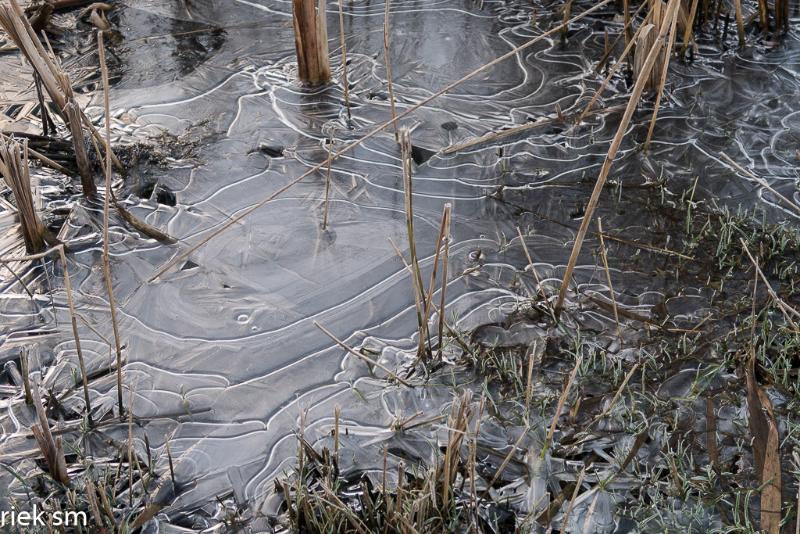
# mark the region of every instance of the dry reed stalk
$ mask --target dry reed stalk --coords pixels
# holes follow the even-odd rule
[[[569,259],[554,310],[556,317],[560,314],[584,239],[612,165],[643,90],[660,50],[660,46],[653,46],[644,63],[641,73],[634,86],[627,106],[612,142],[591,195]],[[662,41],[667,31],[667,27],[672,25],[673,20],[677,15],[678,0],[670,0],[656,43]]]
[[[43,224],[34,206],[29,169],[27,141],[18,142],[12,138],[2,137],[0,141],[0,171],[15,199],[26,250],[29,254],[34,254],[44,249],[46,243],[53,243],[57,241]]]
[[[571,15],[572,5],[572,0],[566,0],[564,7],[563,22],[561,32],[561,39],[566,40],[568,33],[568,23]]]
[[[106,534],[107,530],[105,529],[104,524],[97,500],[97,491],[93,481],[89,477],[86,481],[85,495],[89,504],[89,508],[98,530],[99,534]]]
[[[621,338],[621,332],[618,309],[607,260],[607,255],[603,237],[602,222],[601,218],[598,218],[598,234],[600,241],[600,252],[611,299],[612,303],[618,338]]]
[[[633,14],[633,19],[629,16],[620,33],[610,45],[598,62],[597,66],[594,69],[596,73],[600,74],[611,55],[611,54],[616,48],[617,43],[624,37],[626,37],[624,43],[626,47],[629,43],[630,29],[630,24],[640,12],[648,3],[643,2]]]
[[[336,159],[356,148],[402,119],[467,81],[525,50],[557,33],[563,25],[559,25],[547,31],[510,50],[504,54],[480,66],[458,79],[446,85],[434,93],[424,98],[415,104],[409,106],[395,117],[380,124],[358,139],[351,142],[333,154],[332,159]],[[317,164],[305,172],[294,178],[280,188],[244,210],[237,215],[228,217],[227,222],[180,254],[167,262],[145,281],[145,283],[153,282],[197,250],[282,194],[304,179],[328,165],[326,161]],[[602,0],[571,19],[571,23],[581,20],[608,5],[613,0]]]
[[[68,265],[63,245],[58,248],[60,259],[64,273],[64,279],[66,296],[70,315],[73,336],[75,343],[76,349],[82,380],[82,385],[87,414],[87,420],[90,427],[93,426],[93,422],[91,412],[91,406],[88,385],[88,375],[82,350],[80,337],[78,331],[76,316],[77,316],[74,303],[71,282],[68,270]]]
[[[589,423],[588,427],[590,427],[598,421],[609,414],[621,396],[622,392],[635,372],[639,367],[640,363],[638,361],[626,375],[611,400],[607,408],[603,412],[599,414]]]
[[[487,487],[492,488],[499,479],[503,472],[510,462],[514,454],[517,450],[529,431],[529,427],[526,427],[515,442],[499,467],[493,476],[489,483]]]
[[[560,531],[562,532],[566,532],[569,525],[569,521],[573,508],[584,478],[586,470],[586,466],[584,466],[578,476],[575,487],[566,511],[562,519]]]
[[[53,479],[65,485],[69,484],[69,478],[66,467],[66,463],[61,438],[61,436],[54,438],[51,432],[48,419],[41,399],[38,386],[32,388],[33,401],[39,423],[33,424],[31,429],[47,464],[49,473]]]
[[[32,404],[33,400],[31,390],[32,390],[30,382],[30,370],[28,349],[24,348],[20,356],[20,364],[23,384],[24,394],[26,404]]]
[[[413,387],[413,385],[400,377],[394,372],[385,366],[348,346],[328,330],[314,320],[314,325],[318,328],[336,343],[341,348],[360,359],[369,365],[380,369],[387,373],[389,377],[408,387]]]
[[[331,174],[332,158],[330,157],[333,149],[333,137],[331,137],[328,144],[328,150],[327,167],[325,189],[324,208],[322,230],[327,229],[329,208],[329,199],[331,180]]]
[[[84,142],[83,131],[80,116],[80,111],[77,105],[73,100],[69,100],[64,109],[64,113],[68,119],[68,125],[71,131],[76,161],[81,179],[82,187],[84,196],[88,198],[93,198],[96,194],[96,188],[94,182],[90,164]]]
[[[775,293],[755,258],[751,254],[747,245],[743,238],[740,238],[740,242],[746,254],[752,263],[758,275],[766,287],[769,294],[783,314],[788,323],[791,325],[794,330],[798,330],[798,325],[792,317],[800,319],[800,313],[789,305]]]
[[[59,172],[67,176],[74,176],[73,172],[40,153],[32,148],[28,147],[28,152],[30,157],[39,161],[43,165]],[[7,142],[12,138],[0,132],[0,139],[1,139]]]
[[[334,414],[335,418],[334,425],[334,459],[337,466],[339,461],[340,435],[340,430],[341,407],[337,404],[334,409]]]
[[[733,0],[735,11],[736,22],[739,42],[739,46],[742,47],[745,45],[745,33],[743,17],[742,9],[741,0]]]
[[[543,117],[535,121],[516,126],[511,127],[504,130],[490,132],[481,136],[463,141],[449,146],[439,152],[444,155],[448,155],[483,144],[502,140],[523,133],[559,122],[563,122],[578,115],[566,115],[562,113],[552,117]],[[608,113],[624,110],[624,106],[612,106],[614,107],[604,108],[596,111],[595,114]],[[586,113],[579,116],[582,120]]]
[[[624,60],[635,46],[638,37],[641,33],[645,25],[641,24],[634,33],[618,59],[612,67],[607,73],[600,86],[596,91],[576,121],[576,125],[581,124],[585,118],[591,111],[594,105],[600,97],[610,81],[620,68],[625,64]],[[637,11],[636,14],[647,4],[643,3]]]
[[[427,326],[430,317],[437,273],[439,264],[439,260],[443,246],[446,232],[449,227],[449,223],[451,207],[451,203],[446,203],[443,208],[442,218],[436,244],[432,270],[428,287],[428,291],[425,297],[423,312],[423,320]],[[446,286],[446,277],[442,280],[443,287]]]
[[[699,0],[692,0],[692,2],[688,19],[684,29],[683,41],[682,45],[681,54],[684,54],[688,48],[689,43],[693,36],[693,28],[698,6]]]
[[[759,20],[762,32],[766,32],[769,30],[769,26],[768,5],[766,0],[758,0],[758,8]],[[776,12],[778,7],[778,3],[776,0]]]
[[[117,393],[120,419],[124,416],[122,384],[122,363],[121,346],[111,274],[109,252],[109,206],[111,198],[111,157],[110,141],[111,137],[110,128],[110,112],[108,71],[106,66],[104,40],[102,31],[97,31],[99,59],[104,92],[105,128],[105,137],[104,142],[106,154],[105,163],[105,191],[103,211],[103,243],[102,260],[105,284],[109,300],[111,319],[115,345]]]
[[[444,209],[446,216],[446,223],[444,226],[445,231],[443,236],[444,250],[444,254],[442,260],[442,276],[440,302],[438,313],[439,322],[438,327],[438,344],[437,349],[439,358],[441,358],[443,347],[443,334],[445,323],[445,313],[446,293],[448,280],[449,246],[451,238],[451,204],[446,202]]]
[[[168,463],[173,492],[177,493],[177,486],[175,481],[174,466],[169,444],[169,440],[167,440],[165,444],[166,453],[168,458]]]
[[[631,40],[630,31],[631,24],[630,9],[629,4],[631,0],[623,0],[624,25],[623,29],[623,33],[625,37],[625,45],[627,46]]]
[[[516,229],[522,245],[524,254],[525,254],[528,264],[524,270],[530,267],[537,285],[537,290],[544,302],[547,302],[547,298],[542,285],[538,272],[535,267],[533,260],[519,226],[517,226]]]
[[[329,62],[327,35],[326,6],[325,0],[319,0],[318,8],[313,0],[292,0],[295,45],[298,63],[298,75],[302,83],[314,86],[325,84],[329,82],[331,77]]]
[[[346,110],[347,113],[348,123],[351,119],[350,98],[349,91],[349,87],[347,65],[347,51],[344,26],[343,4],[343,0],[339,0],[338,4],[339,8],[340,43],[342,51],[343,84]]]
[[[481,424],[485,403],[485,398],[482,394],[480,401],[476,417],[475,427],[472,431],[472,436],[468,444],[468,458],[467,471],[469,475],[470,483],[470,493],[471,505],[470,512],[472,516],[472,528],[476,531],[479,523],[478,510],[478,495],[475,481],[477,473],[476,471],[477,457],[477,442]]]
[[[398,126],[396,122],[398,118],[397,116],[393,86],[393,80],[391,64],[390,43],[390,27],[389,23],[390,7],[391,0],[385,0],[383,38],[384,56],[387,80],[387,86],[390,104],[391,115],[395,130],[394,134],[396,142],[399,142]]]
[[[583,355],[582,354],[577,357],[573,368],[559,398],[553,417],[540,454],[540,458],[544,458],[551,444],[557,425],[559,419],[565,403],[583,359]]]
[[[471,396],[471,390],[466,390],[453,405],[447,422],[448,434],[448,442],[446,447],[444,460],[437,471],[436,479],[441,483],[442,510],[448,510],[450,505],[450,492],[456,477],[461,445],[467,432],[468,420],[470,414],[469,403]]]
[[[408,238],[410,258],[409,262],[413,271],[413,280],[415,303],[417,309],[419,334],[418,351],[418,357],[422,357],[425,352],[425,346],[428,336],[425,300],[425,291],[417,255],[414,227],[412,175],[412,163],[410,133],[408,129],[402,128],[399,132],[404,192],[404,207],[406,219],[407,238]]]
[[[525,392],[525,409],[526,415],[529,414],[530,406],[533,390],[533,371],[535,362],[537,355],[537,350],[538,340],[535,340],[529,354],[528,363],[528,369]]]
[[[677,29],[678,14],[681,11],[677,11],[675,16],[672,18],[670,30],[667,44],[663,54],[661,75],[656,88],[656,95],[653,113],[650,122],[646,139],[644,145],[645,149],[649,146],[654,130],[662,96],[664,92],[670,60],[670,55],[673,48]]]
[[[739,172],[756,181],[760,185],[768,190],[783,202],[788,207],[800,215],[800,206],[799,206],[770,186],[768,182],[740,165],[726,154],[722,154],[723,159],[724,159]]]

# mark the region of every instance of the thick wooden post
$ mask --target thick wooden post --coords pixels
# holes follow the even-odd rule
[[[326,17],[326,0],[319,0],[318,7],[315,6],[314,0],[292,0],[295,41],[298,64],[298,75],[302,83],[314,86],[329,83],[331,76],[329,63],[328,40]]]

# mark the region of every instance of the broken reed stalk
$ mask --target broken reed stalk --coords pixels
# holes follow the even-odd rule
[[[416,111],[467,81],[512,57],[517,57],[519,53],[548,38],[558,32],[563,25],[560,24],[499,56],[491,61],[480,66],[458,79],[446,85],[434,93],[424,98],[415,104],[409,106],[395,117],[376,126],[366,134],[346,145],[331,156],[334,160],[349,152]],[[303,173],[292,179],[286,184],[236,215],[227,217],[227,221],[218,228],[167,262],[153,274],[144,283],[150,283],[159,278],[173,267],[185,259],[197,250],[250,215],[290,189],[299,182],[317,172],[328,164],[326,160],[317,164]],[[602,0],[571,19],[570,24],[587,17],[608,5],[613,0]]]
[[[446,232],[449,232],[451,204],[445,203],[443,210],[441,222],[436,244],[432,270],[429,282],[427,294],[425,296],[423,312],[423,320],[427,326],[433,304],[433,297],[438,269],[439,264],[439,260],[442,250]],[[442,280],[443,290],[446,285],[446,276]],[[428,352],[431,353],[431,348],[429,345]]]
[[[786,206],[794,211],[798,215],[800,215],[800,206],[793,202],[773,188],[767,181],[743,167],[726,154],[722,154],[722,157],[736,170],[754,180],[781,200]]]
[[[676,15],[672,19],[669,35],[664,54],[661,74],[656,89],[656,94],[653,113],[650,122],[646,139],[644,143],[644,149],[648,148],[653,134],[662,96],[665,88],[670,60],[670,54],[673,49],[677,30],[677,24],[679,11],[676,11]]]
[[[395,130],[394,136],[396,141],[399,142],[398,124],[396,123],[397,117],[393,87],[393,80],[391,64],[390,43],[390,27],[389,22],[390,6],[391,0],[385,0],[383,39],[384,56],[387,80],[387,87],[390,104],[391,115]]]
[[[598,233],[600,241],[600,252],[602,261],[609,290],[610,298],[612,302],[614,317],[616,325],[617,335],[619,338],[621,335],[618,308],[608,265],[606,250],[603,237],[602,221],[599,217],[597,222],[598,228]]]
[[[689,43],[693,36],[693,28],[699,2],[699,0],[692,0],[692,2],[688,19],[685,25],[682,45],[681,50],[681,55],[685,54],[686,50],[688,49]]]
[[[534,265],[533,260],[520,228],[518,225],[516,229],[522,245],[523,250],[527,260],[528,264],[524,270],[527,271],[529,266],[537,284],[537,291],[545,304],[548,304],[547,297],[537,270]]]
[[[441,358],[443,347],[443,335],[445,323],[445,313],[446,293],[448,280],[449,246],[451,238],[451,212],[452,208],[450,203],[446,203],[444,209],[443,220],[446,214],[446,222],[444,226],[445,231],[442,240],[444,247],[444,252],[442,262],[442,276],[440,302],[438,313],[439,322],[438,327],[438,342],[437,349],[438,357]]]
[[[655,43],[651,48],[629,97],[629,101],[612,142],[587,205],[581,225],[578,231],[562,282],[558,298],[554,307],[556,318],[560,314],[578,257],[595,210],[612,165],[642,93],[647,82],[655,62],[661,51],[661,45],[669,28],[673,27],[673,23],[678,11],[679,0],[670,0],[657,37]],[[669,60],[668,54],[665,61]]]
[[[568,23],[571,16],[572,6],[572,0],[567,0],[564,5],[563,23],[561,31],[561,37],[562,41],[566,40],[568,33]]]
[[[739,46],[742,47],[745,45],[745,33],[743,17],[742,10],[741,0],[733,0],[734,5],[735,9],[735,13],[739,43]]]
[[[792,327],[794,330],[798,330],[798,325],[792,317],[800,319],[800,313],[789,305],[775,293],[766,277],[760,267],[758,263],[752,255],[743,238],[740,238],[740,242],[746,254],[752,263],[758,275],[766,286],[768,293],[781,311],[787,321]]]
[[[109,206],[111,198],[111,170],[110,124],[109,80],[105,57],[105,51],[103,35],[103,31],[97,31],[99,59],[104,92],[105,128],[105,137],[104,141],[106,154],[105,163],[105,191],[103,211],[103,241],[102,262],[106,289],[108,295],[112,326],[114,337],[116,356],[116,370],[117,392],[120,419],[124,416],[122,384],[122,362],[120,338],[116,312],[116,305],[113,292],[109,253]]]
[[[53,479],[60,483],[65,485],[69,484],[69,477],[67,471],[65,458],[61,438],[60,436],[54,438],[51,432],[48,419],[41,399],[38,385],[32,389],[34,405],[37,415],[39,423],[32,425],[31,430],[47,463],[49,473]]]
[[[618,59],[607,73],[605,77],[585,108],[576,121],[576,125],[581,124],[586,117],[591,111],[594,105],[600,97],[610,81],[620,68],[626,64],[625,59],[633,49],[637,39],[645,25],[641,24],[637,29],[629,41]],[[646,4],[643,3],[634,15],[638,14],[639,10]]]
[[[69,100],[64,109],[64,113],[68,119],[68,125],[71,132],[76,161],[82,185],[83,193],[87,198],[92,198],[96,196],[96,189],[84,141],[82,125],[80,115],[80,110],[77,105],[73,100]]]
[[[401,153],[401,159],[404,189],[404,207],[410,258],[409,262],[413,271],[413,280],[415,303],[417,310],[419,334],[417,357],[422,357],[425,352],[426,342],[428,337],[427,324],[427,318],[425,314],[425,292],[420,268],[417,255],[414,227],[413,204],[412,172],[411,167],[412,163],[410,133],[408,129],[404,128],[399,130],[399,138]]]
[[[583,360],[583,356],[581,353],[576,359],[574,366],[564,387],[558,401],[555,412],[548,431],[540,456],[543,459],[551,445],[560,415],[577,374]]]
[[[57,240],[46,228],[36,210],[34,204],[29,169],[27,141],[18,142],[12,138],[1,137],[0,142],[0,172],[13,195],[15,200],[26,250],[31,255],[44,249],[46,243],[54,244]]]
[[[93,421],[91,413],[91,406],[88,385],[88,375],[82,350],[81,342],[77,325],[77,315],[73,298],[71,282],[68,270],[68,265],[63,245],[58,250],[64,273],[64,280],[66,296],[70,315],[72,329],[82,380],[82,385],[87,414],[87,420],[89,427],[93,426]]]
[[[32,404],[33,400],[32,395],[32,391],[30,381],[30,365],[28,349],[24,348],[20,355],[20,363],[24,394],[26,404]]]
[[[467,388],[453,405],[447,421],[448,435],[448,440],[443,461],[438,470],[436,479],[441,485],[442,510],[448,510],[450,506],[450,492],[455,482],[455,478],[458,473],[457,469],[460,458],[461,445],[467,433],[468,421],[470,414],[469,403],[472,391]]]
[[[28,147],[28,153],[30,157],[39,161],[43,165],[59,172],[67,176],[74,176],[73,172],[38,152],[32,148]],[[12,138],[0,132],[0,139],[4,140],[7,142]]]
[[[409,382],[399,377],[396,373],[385,366],[350,347],[321,325],[318,322],[314,321],[314,325],[324,333],[340,347],[373,367],[377,367],[387,373],[389,377],[408,387],[414,387]]]
[[[298,76],[302,83],[312,86],[327,84],[331,78],[327,37],[326,0],[319,0],[318,8],[313,0],[292,0],[295,45],[298,63]]]
[[[339,0],[338,4],[339,10],[340,42],[342,54],[343,83],[346,111],[347,112],[348,126],[351,118],[349,87],[347,66],[347,51],[344,26],[343,4],[343,0]]]

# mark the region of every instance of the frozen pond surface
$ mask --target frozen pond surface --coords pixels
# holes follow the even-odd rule
[[[396,416],[438,412],[453,396],[447,388],[402,389],[371,378],[364,363],[346,354],[313,324],[318,322],[350,345],[369,347],[383,364],[394,367],[412,359],[417,325],[410,279],[390,240],[407,252],[403,188],[398,146],[390,129],[332,163],[328,230],[321,230],[326,172],[314,173],[222,233],[154,280],[149,280],[171,260],[327,157],[331,138],[334,151],[390,118],[383,59],[383,3],[369,0],[344,1],[352,119],[348,123],[341,80],[337,3],[328,5],[334,84],[306,90],[296,84],[290,2],[263,0],[194,1],[186,3],[145,0],[130,3],[115,16],[123,39],[115,49],[114,128],[119,143],[157,138],[166,129],[185,157],[134,166],[121,189],[136,214],[180,240],[168,247],[133,234],[117,221],[112,228],[112,267],[125,355],[126,402],[132,402],[137,442],[161,451],[167,439],[176,464],[177,494],[164,497],[171,518],[204,506],[212,513],[215,496],[233,493],[236,502],[269,511],[274,478],[292,467],[297,446],[294,432],[304,409],[307,433],[318,437],[327,433],[337,404],[354,443],[353,469],[378,468],[383,457],[359,446],[387,441],[394,461],[428,455],[424,440],[395,435],[389,429]],[[618,124],[619,113],[597,114],[576,128],[557,122],[523,135],[445,155],[440,150],[458,142],[538,118],[579,113],[603,78],[591,73],[602,54],[605,36],[596,21],[609,19],[611,11],[575,24],[565,44],[549,38],[459,87],[403,120],[415,145],[414,198],[418,251],[427,281],[443,204],[453,204],[453,220],[447,314],[463,330],[501,321],[534,286],[516,228],[520,227],[544,285],[557,289],[585,203]],[[799,202],[796,146],[800,130],[797,38],[791,33],[782,44],[760,43],[736,53],[733,29],[724,52],[713,42],[700,42],[694,62],[675,61],[650,151],[640,151],[650,114],[642,110],[620,152],[598,210],[608,234],[669,249],[668,233],[640,192],[666,178],[668,190],[680,193],[697,179],[697,197],[730,206],[768,204],[775,200],[757,184],[730,170],[723,153],[767,180],[784,195]],[[552,26],[557,17],[546,5],[496,1],[446,0],[427,2],[396,0],[391,7],[394,90],[399,112]],[[93,327],[80,326],[91,373],[109,367],[113,352],[99,334],[111,339],[97,239],[102,212],[95,207],[74,209],[65,236],[85,238],[71,256],[71,273],[81,313]],[[660,257],[618,249],[610,259],[617,301],[643,315],[661,307],[690,324],[700,321],[708,308],[709,288],[678,287],[660,268]],[[49,387],[71,383],[76,363],[63,290],[55,292],[55,318],[43,297],[35,306],[21,294],[3,293],[0,339],[10,351],[30,332],[57,329],[59,335],[42,339],[40,354],[58,356],[45,378]],[[605,289],[605,279],[594,256],[596,237],[590,233],[575,278],[580,292]],[[24,454],[36,445],[20,436],[28,424],[4,414],[4,454]],[[92,380],[93,406],[98,413],[110,410],[117,400],[113,373]],[[608,311],[580,311],[573,291],[570,306],[584,323],[613,324]],[[625,103],[626,78],[616,77],[603,106]],[[106,430],[114,439],[127,440],[127,425]],[[87,108],[93,118],[101,114],[99,95]],[[773,205],[774,219],[792,217]],[[34,276],[44,285],[44,270]]]

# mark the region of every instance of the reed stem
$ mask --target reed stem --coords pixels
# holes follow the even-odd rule
[[[387,88],[389,97],[392,120],[394,124],[395,134],[395,141],[400,142],[397,122],[397,116],[393,86],[393,79],[391,63],[390,44],[390,27],[389,20],[391,0],[385,0],[384,23],[383,37],[384,57],[387,80]]]
[[[111,155],[110,141],[111,137],[110,120],[109,80],[105,57],[105,50],[102,30],[97,32],[100,68],[104,91],[105,129],[105,137],[104,142],[106,155],[105,162],[105,191],[103,211],[103,242],[102,261],[106,288],[108,296],[115,347],[116,357],[116,373],[118,405],[120,418],[124,417],[122,382],[122,365],[121,344],[117,319],[116,306],[113,290],[109,253],[109,210],[112,191],[111,182],[112,169],[111,164],[112,160]]]
[[[346,111],[347,113],[348,127],[351,120],[350,95],[349,90],[347,57],[347,51],[344,25],[343,4],[343,0],[339,0],[338,4],[339,10],[340,42],[342,53],[343,88],[344,92]]]

